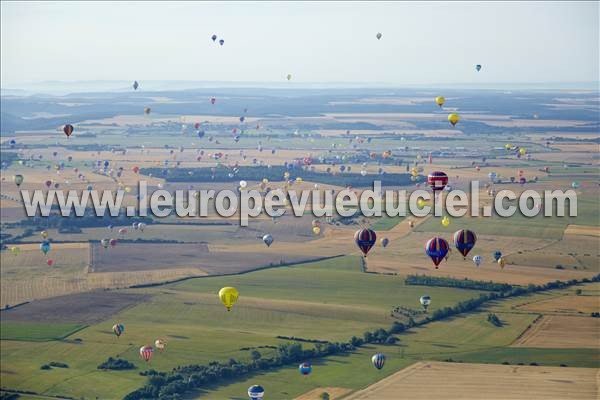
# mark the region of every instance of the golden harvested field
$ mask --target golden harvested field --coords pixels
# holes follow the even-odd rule
[[[571,294],[567,295],[561,296],[529,303],[516,307],[517,309],[522,310],[546,313],[567,314],[574,314],[583,313],[588,314],[594,312],[600,312],[600,297],[592,295],[576,295]]]
[[[446,399],[477,400],[570,400],[596,400],[598,395],[598,370],[590,368],[573,368],[530,366],[517,366],[482,364],[430,362],[418,362],[344,399],[346,400],[393,400],[402,398],[414,400]]]
[[[565,348],[584,348],[597,349],[600,343],[600,319],[587,316],[571,316],[545,315],[522,335],[511,347]]]
[[[323,387],[321,388],[317,388],[310,391],[300,396],[295,398],[295,400],[321,400],[320,396],[323,392],[327,392],[329,395],[331,400],[341,399],[345,395],[351,391],[351,389],[338,387]]]
[[[565,231],[565,235],[588,236],[600,238],[600,227],[592,226],[572,225],[568,225]]]

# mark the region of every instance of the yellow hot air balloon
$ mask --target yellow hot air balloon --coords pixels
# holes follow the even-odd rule
[[[519,147],[519,152],[521,156],[525,155],[526,153],[526,149],[522,147],[520,149]]]
[[[504,146],[506,150],[509,150],[513,148],[513,145],[508,143],[506,144],[504,145],[506,146]]]
[[[40,234],[44,240],[45,239],[48,237],[48,232],[44,230],[40,232]]]
[[[424,208],[426,204],[426,201],[425,200],[420,198],[420,199],[417,200],[417,204],[420,209]]]
[[[502,269],[503,269],[506,263],[505,259],[503,258],[505,257],[500,257],[498,260],[498,264],[501,268]]]
[[[218,294],[220,299],[223,304],[227,309],[227,311],[230,311],[232,307],[238,300],[239,294],[236,288],[232,287],[223,287]]]
[[[321,228],[318,226],[314,226],[312,229],[312,230],[315,235],[319,235],[321,231]]]
[[[16,246],[12,246],[10,249],[11,253],[16,256],[17,255],[20,253],[20,248]]]
[[[439,96],[435,98],[435,100],[436,104],[441,108],[445,102],[445,98],[443,96]]]
[[[446,216],[444,216],[441,221],[441,223],[444,227],[448,227],[450,224],[450,219]]]
[[[296,183],[299,184],[303,182],[303,179],[301,177],[297,177],[296,179]]]
[[[460,117],[459,115],[455,113],[452,113],[448,115],[448,121],[454,126],[460,121]]]

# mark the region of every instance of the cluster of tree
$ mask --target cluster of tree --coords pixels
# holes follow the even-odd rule
[[[251,351],[251,361],[239,361],[232,359],[225,363],[214,361],[204,365],[191,365],[178,367],[169,372],[146,371],[140,374],[149,377],[148,383],[142,388],[128,394],[124,399],[129,400],[152,399],[171,400],[180,399],[183,393],[200,388],[207,384],[213,384],[224,379],[237,378],[255,372],[263,371],[316,358],[350,352],[367,343],[393,344],[398,340],[393,335],[404,331],[409,327],[399,322],[394,322],[388,330],[378,329],[372,332],[368,331],[364,333],[362,338],[352,337],[349,342],[345,343],[321,341],[312,341],[314,348],[304,349],[301,344],[296,342],[279,345],[273,357],[264,357],[258,350]]]
[[[170,182],[236,182],[242,179],[249,181],[261,181],[265,178],[271,181],[281,181],[285,172],[289,172],[291,178],[301,177],[305,180],[318,183],[336,185],[345,187],[349,186],[356,187],[371,187],[374,180],[379,180],[383,186],[411,185],[410,174],[388,173],[377,175],[367,175],[363,176],[359,173],[341,172],[337,170],[337,174],[307,170],[300,167],[295,167],[289,163],[288,167],[282,166],[241,166],[238,173],[234,174],[232,169],[222,165],[215,168],[178,168],[174,169],[152,168],[142,168],[140,174],[164,177]]]
[[[68,364],[60,362],[53,361],[43,365],[39,368],[42,370],[49,370],[53,368],[51,367],[58,368],[69,368]]]
[[[125,370],[136,369],[135,364],[123,359],[117,358],[109,357],[106,361],[98,365],[97,369],[106,370]]]
[[[454,306],[436,310],[432,315],[417,323],[412,319],[406,324],[395,321],[388,330],[380,328],[372,332],[368,331],[364,333],[362,338],[354,336],[346,343],[331,342],[314,344],[314,348],[304,349],[300,343],[289,343],[278,346],[275,356],[265,358],[257,351],[251,353],[251,361],[238,361],[232,358],[227,362],[212,361],[206,365],[192,365],[176,367],[170,372],[146,371],[140,374],[149,377],[145,386],[132,392],[125,396],[125,400],[159,399],[164,400],[178,400],[183,398],[183,394],[190,391],[199,389],[208,384],[215,384],[222,380],[237,378],[253,373],[267,370],[312,359],[353,351],[358,347],[370,343],[379,343],[392,344],[398,340],[394,335],[403,332],[411,327],[442,319],[461,313],[472,311],[488,301],[522,295],[547,290],[565,288],[569,286],[584,282],[600,281],[600,273],[591,279],[585,278],[581,281],[571,280],[567,282],[557,281],[541,285],[530,285],[526,287],[515,287],[507,291],[483,294],[478,298],[463,301]]]
[[[498,327],[502,327],[503,325],[502,321],[500,319],[497,315],[493,313],[489,313],[487,317],[487,321],[494,325]]]
[[[142,222],[149,226],[155,221],[150,217],[127,217],[122,214],[117,217],[113,217],[107,212],[101,217],[94,214],[92,209],[87,209],[84,216],[78,217],[74,214],[64,217],[58,213],[58,209],[53,206],[53,210],[48,217],[42,217],[38,216],[24,219],[18,222],[6,224],[6,228],[28,228],[37,231],[54,228],[67,231],[76,228],[101,227],[107,227],[111,225],[116,227],[121,226],[132,226],[132,224]]]
[[[424,310],[415,310],[408,307],[402,306],[395,306],[392,310],[392,316],[404,316],[402,317],[410,318],[418,316],[424,314]]]
[[[1,392],[0,395],[0,400],[16,400],[20,398],[21,396],[17,393]]]
[[[238,350],[242,351],[246,351],[253,350],[261,348],[273,349],[277,349],[277,347],[276,346],[268,345],[261,345],[263,346],[249,347],[243,347]]]
[[[294,341],[298,342],[317,343],[330,343],[327,341],[316,339],[307,339],[298,337],[290,336],[292,337],[279,335],[275,338],[281,339]]]
[[[512,285],[504,283],[498,283],[472,280],[467,278],[459,279],[444,277],[440,277],[421,275],[408,275],[405,280],[405,284],[410,285],[432,286],[443,287],[449,287],[467,289],[488,291],[505,292],[513,289]]]

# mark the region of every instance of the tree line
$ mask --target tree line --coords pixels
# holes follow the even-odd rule
[[[210,385],[264,371],[317,358],[351,352],[366,344],[393,344],[399,339],[393,335],[399,334],[413,327],[444,319],[459,314],[473,311],[488,301],[524,295],[542,291],[564,288],[581,283],[596,282],[600,281],[600,273],[591,279],[585,278],[580,281],[574,279],[566,282],[558,281],[552,282],[542,285],[531,284],[526,287],[513,287],[509,290],[480,295],[479,297],[459,302],[456,306],[438,309],[421,321],[415,322],[411,317],[407,323],[394,322],[390,328],[364,332],[362,337],[353,336],[348,342],[338,342],[314,343],[314,348],[304,348],[298,342],[282,344],[278,346],[274,356],[264,357],[257,351],[252,351],[251,360],[245,361],[239,361],[232,358],[228,362],[212,361],[205,365],[197,364],[176,367],[169,372],[145,371],[139,374],[149,377],[145,386],[126,395],[124,400],[140,400],[149,399],[172,400],[180,400],[186,392],[197,390]]]
[[[285,172],[289,173],[292,180],[299,176],[304,180],[324,184],[328,184],[346,187],[371,187],[374,180],[379,180],[383,186],[395,186],[408,185],[412,183],[410,179],[411,175],[407,173],[384,173],[376,175],[372,174],[363,176],[359,173],[343,172],[336,168],[336,176],[331,173],[306,170],[300,167],[293,167],[293,163],[287,166],[240,166],[237,173],[233,173],[233,169],[222,165],[215,168],[205,167],[201,168],[144,168],[140,170],[141,174],[165,178],[168,182],[237,182],[241,180],[254,181],[261,181],[265,178],[271,181],[282,181]]]
[[[440,277],[421,275],[408,275],[405,280],[405,285],[420,285],[425,286],[448,287],[486,291],[503,292],[509,291],[513,289],[513,285],[502,283],[498,283],[472,280],[467,278],[462,279],[458,279],[446,277]]]

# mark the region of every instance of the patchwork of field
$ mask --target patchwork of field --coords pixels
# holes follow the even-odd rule
[[[597,312],[600,308],[600,298],[597,293],[592,294],[576,295],[570,294],[559,296],[528,303],[521,306],[516,307],[516,309],[521,310],[544,313],[545,314],[570,315],[579,315],[583,314],[588,315],[593,312]]]
[[[556,348],[583,348],[598,349],[600,342],[600,318],[549,315],[551,316],[544,316],[522,335],[512,346],[517,347]]]
[[[480,399],[516,400],[531,399],[581,400],[586,399],[593,400],[597,398],[598,392],[597,382],[598,370],[590,368],[571,368],[528,366],[513,366],[478,364],[427,362],[419,362],[365,389],[345,398],[347,400],[371,400],[394,399],[400,396],[416,400],[437,398],[473,400]]]

